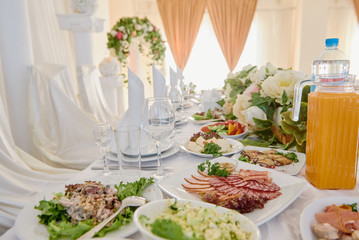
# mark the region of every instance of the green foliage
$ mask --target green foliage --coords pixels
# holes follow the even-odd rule
[[[202,163],[199,165],[198,166],[198,170],[202,171],[202,172],[206,170],[207,168],[208,174],[209,175],[213,175],[223,177],[227,177],[229,174],[227,170],[225,168],[221,169],[220,164],[217,162],[216,162],[212,164],[208,159],[207,161]]]
[[[217,157],[222,156],[222,153],[220,152],[221,148],[218,144],[211,142],[206,142],[204,145],[204,150],[200,153],[207,154],[211,154],[214,156],[212,157]]]

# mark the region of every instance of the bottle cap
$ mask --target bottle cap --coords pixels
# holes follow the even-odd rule
[[[339,39],[337,38],[329,38],[325,40],[325,43],[326,47],[331,47],[338,46]]]

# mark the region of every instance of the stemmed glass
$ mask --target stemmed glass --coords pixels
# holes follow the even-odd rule
[[[174,110],[175,116],[175,124],[180,122],[182,120],[183,112],[182,110],[183,100],[182,94],[180,90],[176,85],[172,85],[169,92],[168,97],[172,104]],[[175,133],[177,133],[181,132],[179,129],[175,129]]]
[[[111,139],[111,135],[112,131],[111,127],[109,123],[102,122],[102,123],[96,123],[93,129],[93,133],[95,144],[101,147],[101,157],[104,161],[104,165],[103,174],[106,176],[110,174],[110,171],[108,165],[108,161],[106,153],[108,145]]]
[[[174,129],[175,121],[175,116],[173,107],[170,100],[167,98],[147,98],[144,109],[144,119],[142,127],[145,133],[154,140],[156,146],[157,156],[157,170],[154,176],[158,180],[165,176],[166,172],[162,166],[161,159],[161,150],[160,145],[162,141],[169,137],[172,133]]]

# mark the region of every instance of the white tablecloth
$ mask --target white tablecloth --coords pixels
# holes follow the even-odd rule
[[[298,199],[287,208],[280,214],[274,218],[259,227],[263,240],[288,240],[301,239],[299,223],[301,213],[305,206],[315,200],[323,197],[338,196],[342,196],[359,197],[359,190],[358,183],[354,190],[319,190],[308,184],[307,189],[300,195]],[[176,173],[180,172],[192,167],[195,167],[206,159],[198,157],[180,150],[178,153],[170,157],[163,159],[163,165],[165,166],[172,167]],[[181,143],[187,141],[194,132],[198,132],[201,126],[188,122],[175,127],[181,131],[173,138]],[[73,180],[96,175],[96,171],[94,171],[89,167],[75,176]],[[14,227],[0,237],[0,239],[13,240],[18,240]],[[131,239],[143,239],[140,233],[136,231],[136,233],[127,237]],[[150,176],[154,171],[142,171],[143,176]],[[304,178],[304,167],[297,177]],[[191,113],[197,110],[195,107],[189,110]],[[164,197],[168,197],[165,194]]]

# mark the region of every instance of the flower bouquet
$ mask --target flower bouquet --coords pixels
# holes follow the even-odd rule
[[[162,65],[165,55],[165,46],[161,36],[160,32],[146,17],[142,19],[135,17],[124,17],[119,20],[113,27],[111,31],[107,35],[108,39],[107,46],[109,49],[111,54],[117,57],[118,61],[122,64],[121,68],[126,68],[127,63],[127,59],[130,54],[130,44],[135,41],[137,41],[139,50],[144,56],[148,57],[150,63],[149,65],[155,64]]]
[[[292,105],[295,84],[299,81],[305,79],[305,74],[289,69],[283,69],[274,67],[270,62],[259,68],[249,65],[245,67],[240,71],[236,73],[229,73],[224,85],[225,99],[221,102],[224,113],[228,116],[236,117],[240,123],[248,126],[249,133],[241,142],[247,145],[253,145],[266,147],[272,145],[281,145],[285,150],[296,146],[297,152],[305,152],[306,134],[306,124],[307,96],[309,92],[309,88],[305,88],[303,92],[301,112],[299,121],[292,121],[291,117]],[[252,138],[253,135],[257,137]]]

